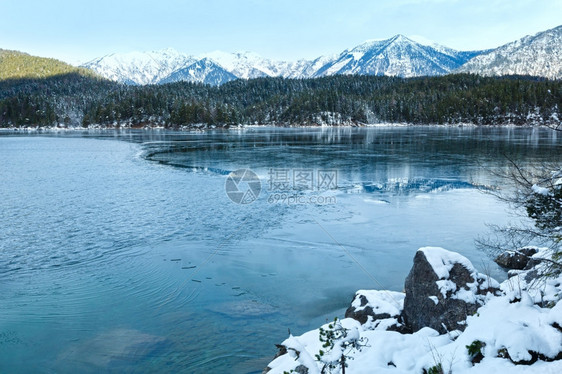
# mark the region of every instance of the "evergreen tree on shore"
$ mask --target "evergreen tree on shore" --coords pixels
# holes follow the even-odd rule
[[[562,106],[562,82],[528,77],[510,77],[492,78],[466,74],[405,79],[393,77],[367,76],[335,76],[313,79],[262,78],[248,80],[236,80],[218,87],[194,83],[181,82],[162,85],[128,86],[75,72],[43,79],[13,79],[0,81],[0,127],[57,125],[148,126],[155,125],[171,127],[201,125],[228,126],[240,124],[282,125],[330,125],[376,123],[445,124],[471,123],[480,125],[511,124],[519,125],[532,124],[559,126]]]

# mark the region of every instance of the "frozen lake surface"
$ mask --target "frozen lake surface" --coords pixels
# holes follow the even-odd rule
[[[475,249],[474,238],[486,232],[486,223],[501,224],[513,219],[506,207],[477,188],[496,185],[490,169],[508,166],[506,156],[521,164],[561,160],[562,142],[555,132],[543,129],[490,128],[385,127],[377,128],[280,129],[264,128],[198,133],[155,131],[103,131],[30,134],[0,132],[0,372],[38,373],[115,372],[260,373],[276,352],[274,344],[286,339],[288,327],[296,335],[343,314],[357,288],[401,290],[416,250],[423,246],[439,246],[459,252],[469,258],[478,269],[501,279],[505,275],[486,255]],[[228,172],[248,167],[261,178],[261,193],[252,204],[234,204],[224,190]],[[286,174],[292,184],[296,175],[315,175],[310,187],[288,193],[270,188]],[[325,190],[317,184],[323,171],[336,177],[337,189]],[[287,197],[299,198],[300,204],[287,204]]]

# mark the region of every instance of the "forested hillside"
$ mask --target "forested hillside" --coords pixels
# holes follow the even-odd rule
[[[219,126],[258,124],[263,125],[331,125],[394,122],[417,124],[446,124],[471,123],[483,125],[504,124],[560,124],[562,101],[562,82],[526,77],[511,77],[495,78],[464,74],[437,77],[409,78],[366,76],[335,76],[313,79],[262,78],[247,80],[236,80],[218,87],[184,82],[161,85],[127,86],[93,77],[85,76],[77,72],[43,79],[4,80],[0,82],[0,126],[43,126],[61,124],[76,126],[102,125],[107,126],[157,126],[175,127],[205,124]]]
[[[10,79],[31,78],[46,78],[58,75],[73,73],[80,73],[80,74],[93,77],[95,74],[91,70],[83,68],[78,68],[63,62],[55,59],[39,57],[16,51],[0,49],[0,80]]]

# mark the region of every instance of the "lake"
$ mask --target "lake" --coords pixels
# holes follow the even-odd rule
[[[474,239],[487,233],[486,223],[501,224],[517,219],[504,204],[482,191],[498,185],[492,170],[509,166],[509,158],[522,165],[562,159],[561,135],[547,129],[455,127],[377,127],[373,128],[248,128],[224,131],[178,132],[160,130],[80,131],[35,133],[0,132],[0,372],[39,373],[113,372],[260,373],[277,352],[275,346],[291,333],[299,334],[343,314],[357,289],[401,289],[418,247],[439,246],[464,254],[479,269],[501,280],[506,276],[485,254],[476,249]],[[239,178],[228,181],[230,171],[249,170]]]

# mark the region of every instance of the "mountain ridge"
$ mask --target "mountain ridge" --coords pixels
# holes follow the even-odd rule
[[[82,65],[93,70],[104,77],[126,84],[151,84],[166,83],[182,80],[220,85],[230,80],[239,78],[246,79],[265,77],[310,78],[339,74],[384,75],[406,77],[445,74],[459,67],[471,57],[477,55],[480,51],[458,51],[442,46],[429,46],[419,43],[399,34],[391,38],[382,40],[371,40],[332,56],[321,56],[313,60],[282,61],[265,58],[253,52],[239,52],[231,53],[219,51],[210,52],[197,57],[183,54],[172,49],[148,52],[131,52],[127,54],[111,54],[93,60]],[[213,71],[217,71],[219,67],[229,74],[224,73],[211,79],[185,73],[186,67],[204,59],[209,59],[217,65]],[[165,55],[181,56],[179,63],[167,64]],[[161,72],[156,68],[159,63],[163,66]]]
[[[372,39],[334,55],[322,56],[311,60],[281,61],[264,58],[253,52],[240,52],[230,53],[219,51],[210,52],[197,57],[183,54],[171,49],[149,52],[132,52],[142,57],[139,64],[134,58],[127,59],[127,54],[112,54],[91,61],[81,66],[88,68],[109,79],[128,84],[154,84],[174,82],[179,80],[220,85],[234,79],[248,79],[266,77],[301,78],[312,78],[336,75],[375,75],[405,77],[433,76],[455,73],[470,73],[490,76],[513,75],[527,75],[562,80],[562,25],[558,27],[525,37],[494,49],[471,51],[460,51],[432,42],[419,42],[400,34],[387,39]],[[192,74],[186,74],[187,67],[205,59],[212,61],[215,66],[211,67],[209,61],[195,65],[199,69],[192,69]],[[166,55],[180,56],[171,61]],[[204,73],[212,74],[208,79]]]
[[[432,76],[456,73],[469,73],[487,76],[516,75],[526,75],[562,80],[562,25],[558,27],[525,37],[494,49],[475,51],[459,51],[430,41],[398,34],[388,39],[372,39],[334,55],[321,56],[315,59],[291,61],[273,60],[248,51],[231,53],[216,51],[195,56],[179,52],[172,48],[147,52],[112,53],[92,60],[78,67],[53,59],[32,56],[22,52],[0,49],[0,79],[49,77],[54,74],[73,72],[91,74],[128,85],[148,85],[184,81],[216,85],[221,85],[231,80],[276,77],[304,79],[338,75],[372,75],[406,77]]]

